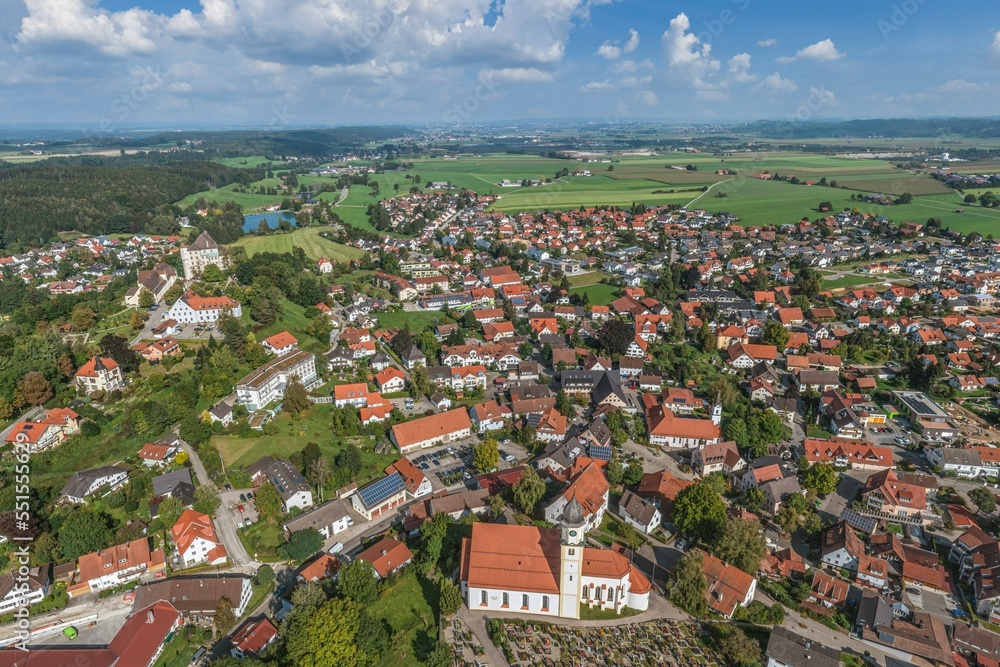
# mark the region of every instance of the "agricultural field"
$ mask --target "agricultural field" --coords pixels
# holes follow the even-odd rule
[[[263,252],[290,253],[296,248],[302,248],[306,255],[313,260],[325,257],[331,260],[345,263],[361,257],[365,254],[362,250],[334,242],[319,235],[328,228],[322,227],[313,227],[294,230],[288,233],[272,234],[266,236],[246,235],[232,245],[239,247],[245,247],[248,257]]]
[[[602,271],[587,271],[589,272],[566,276],[570,286],[574,288],[597,284],[603,279],[612,278],[609,273]]]
[[[539,186],[497,189],[502,198],[493,205],[494,210],[513,212],[550,209],[563,209],[604,205],[627,207],[634,203],[640,202],[652,205],[671,204],[684,204],[697,196],[699,192],[667,193],[663,184],[647,180],[615,180],[602,175],[587,177],[569,177]]]

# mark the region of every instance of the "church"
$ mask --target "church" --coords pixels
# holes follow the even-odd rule
[[[585,516],[581,504],[574,498],[565,506],[560,529],[483,523],[472,524],[472,537],[463,539],[461,554],[460,587],[467,605],[471,610],[486,610],[502,613],[526,613],[564,618],[579,619],[581,605],[619,612],[626,606],[642,611],[647,610],[651,585],[649,580],[622,555],[610,550],[584,547]]]

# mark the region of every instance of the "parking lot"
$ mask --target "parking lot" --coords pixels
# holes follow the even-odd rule
[[[231,490],[221,490],[220,495],[222,502],[218,512],[221,516],[226,517],[234,523],[238,529],[245,527],[247,518],[252,523],[256,522],[259,518],[253,498],[253,489],[235,489]]]
[[[431,481],[436,490],[465,485],[479,473],[472,467],[473,447],[479,440],[468,439],[462,442],[431,449],[409,457],[410,461],[422,471]],[[500,470],[516,466],[528,456],[525,450],[514,442],[506,439],[499,442],[500,461],[498,466]]]

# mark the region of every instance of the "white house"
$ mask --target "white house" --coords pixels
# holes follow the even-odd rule
[[[193,509],[186,509],[171,529],[171,534],[179,556],[184,567],[189,567],[196,564],[205,563],[213,565],[226,563],[227,557],[226,548],[216,534],[214,524],[209,516]]]
[[[661,525],[662,516],[658,508],[651,503],[640,497],[628,489],[619,502],[619,516],[638,530],[646,534],[652,533],[655,528]]]
[[[212,297],[200,297],[193,292],[189,291],[174,303],[164,316],[165,319],[172,319],[181,324],[215,324],[223,314],[229,314],[238,319],[242,314],[240,303],[226,296]]]

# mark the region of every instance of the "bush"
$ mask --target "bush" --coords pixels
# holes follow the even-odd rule
[[[275,572],[271,566],[266,564],[259,567],[256,573],[256,581],[258,585],[267,586],[274,582],[275,578]]]
[[[96,422],[87,420],[82,423],[80,429],[80,433],[85,437],[95,437],[101,434],[101,428]]]

